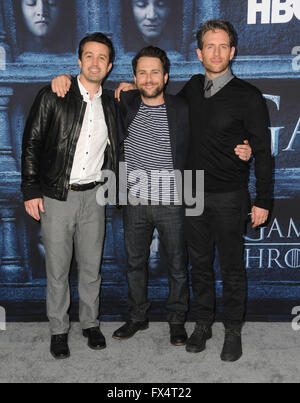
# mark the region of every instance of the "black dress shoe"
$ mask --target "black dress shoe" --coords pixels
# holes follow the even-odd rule
[[[223,348],[221,355],[221,360],[227,362],[233,362],[237,361],[241,358],[243,354],[242,349],[242,344],[241,331],[236,329],[230,329],[230,328],[225,330],[225,340]]]
[[[68,345],[68,334],[63,334],[59,335],[56,335],[51,337],[51,344],[50,351],[53,357],[58,360],[66,359],[70,357],[70,351]]]
[[[185,345],[188,338],[184,325],[180,324],[170,324],[170,340],[172,345],[177,346],[183,346]]]
[[[199,353],[205,350],[206,348],[206,341],[212,338],[212,332],[211,327],[206,326],[202,324],[197,324],[195,328],[194,332],[188,340],[186,346],[186,351],[192,353]]]
[[[106,348],[106,340],[99,327],[96,327],[84,330],[83,331],[83,336],[87,338],[88,338],[88,345],[91,349],[96,350],[102,350]]]
[[[148,329],[149,327],[149,323],[148,321],[138,322],[128,321],[120,328],[116,331],[114,333],[112,337],[115,339],[120,340],[125,340],[129,339],[135,335],[138,331],[142,331]]]

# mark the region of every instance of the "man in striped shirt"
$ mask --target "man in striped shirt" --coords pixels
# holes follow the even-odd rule
[[[188,281],[183,224],[184,210],[180,202],[174,170],[184,171],[189,143],[189,114],[186,102],[182,99],[163,93],[169,77],[170,62],[165,52],[158,48],[150,46],[142,50],[133,60],[134,77],[137,90],[121,94],[120,113],[124,128],[120,136],[124,147],[124,157],[127,167],[127,186],[129,203],[124,209],[124,221],[125,243],[128,261],[127,274],[129,289],[128,305],[129,309],[129,321],[114,333],[113,337],[120,340],[128,339],[138,331],[148,328],[147,312],[150,306],[147,296],[148,263],[150,247],[154,229],[157,228],[168,263],[169,297],[167,302],[168,320],[170,326],[171,344],[178,346],[186,345],[187,336],[184,326],[188,309]]]

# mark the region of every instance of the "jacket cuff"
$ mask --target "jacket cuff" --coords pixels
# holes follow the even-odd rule
[[[26,187],[22,187],[21,190],[23,194],[23,198],[24,202],[35,199],[40,198],[44,197],[43,196],[42,192],[39,186],[37,184],[36,186]]]
[[[272,204],[270,199],[262,199],[257,198],[254,202],[254,206],[267,210],[271,211],[271,204]]]

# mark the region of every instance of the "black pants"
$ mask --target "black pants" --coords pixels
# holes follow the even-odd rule
[[[246,294],[246,275],[244,267],[244,253],[243,236],[249,209],[249,196],[246,190],[227,193],[205,193],[205,205],[203,215],[198,217],[186,217],[186,223],[185,227],[188,244],[190,259],[192,266],[192,285],[194,298],[192,305],[192,312],[198,322],[208,325],[212,324],[214,320],[216,299],[215,294],[215,279],[213,267],[215,245],[218,249],[223,283],[223,320],[226,327],[234,325],[241,325],[244,319]]]
[[[182,207],[174,206],[133,206],[129,205],[124,208],[124,222],[125,244],[128,262],[127,271],[127,277],[129,289],[128,305],[129,309],[130,319],[134,321],[142,321],[146,320],[146,315],[150,305],[147,297],[148,269],[148,263],[154,228],[156,227],[160,237],[160,241],[167,259],[168,265],[169,291],[169,297],[167,302],[168,318],[169,323],[180,324],[185,322],[188,309],[188,277],[184,233],[184,217]]]

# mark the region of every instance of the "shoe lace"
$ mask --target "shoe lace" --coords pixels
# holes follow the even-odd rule
[[[196,325],[195,329],[194,334],[201,335],[205,333],[208,333],[209,331],[209,330],[206,326],[200,325]]]
[[[55,343],[59,344],[63,344],[66,343],[66,336],[64,335],[58,335],[54,337],[54,339]]]
[[[95,327],[96,328],[91,328],[90,331],[92,334],[99,334],[100,331],[99,328]]]

